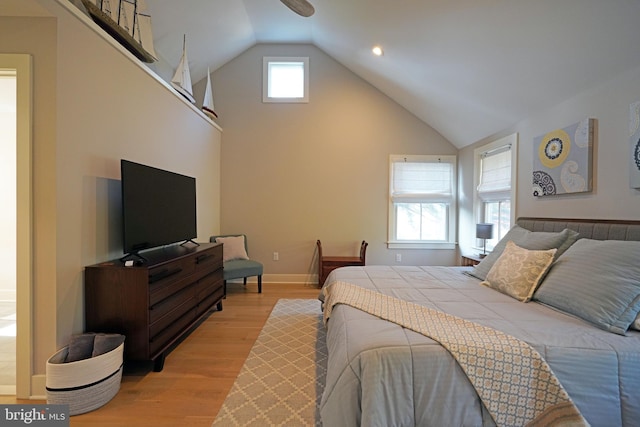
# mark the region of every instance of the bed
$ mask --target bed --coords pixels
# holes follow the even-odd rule
[[[319,294],[326,311],[329,291],[335,286],[347,284],[460,318],[513,337],[531,347],[543,358],[583,418],[591,426],[633,426],[640,420],[640,242],[640,221],[611,221],[522,218],[489,255],[476,267],[386,266],[345,267],[332,271]],[[320,408],[322,423],[327,426],[491,426],[496,424],[486,403],[450,351],[434,339],[345,303],[333,304],[326,326],[329,357],[325,389]],[[514,265],[527,265],[525,277],[511,277]],[[508,283],[519,280],[530,284],[530,288],[510,288]],[[522,257],[534,263],[520,264]]]

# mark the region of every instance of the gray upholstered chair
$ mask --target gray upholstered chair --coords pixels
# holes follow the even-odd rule
[[[246,287],[247,277],[257,276],[258,286],[258,292],[262,293],[262,282],[263,266],[261,263],[254,260],[248,259],[248,250],[246,234],[232,234],[230,235],[218,235],[210,237],[210,242],[216,242],[219,238],[242,237],[244,241],[244,252],[239,258],[226,260],[227,256],[225,254],[225,250],[228,255],[230,250],[237,254],[239,248],[225,248],[223,245],[223,259],[225,259],[223,266],[223,272],[225,292],[226,295],[226,285],[228,280],[243,278],[243,283]],[[245,254],[247,259],[243,259]]]

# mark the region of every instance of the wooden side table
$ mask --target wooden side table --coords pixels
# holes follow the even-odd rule
[[[461,258],[461,265],[464,266],[474,266],[478,264],[479,264],[482,259],[479,255],[462,255]]]

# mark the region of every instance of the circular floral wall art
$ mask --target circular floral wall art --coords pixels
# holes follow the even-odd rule
[[[594,119],[585,119],[579,122],[561,129],[556,129],[534,139],[533,191],[533,195],[537,197],[591,191],[592,183],[592,155]]]

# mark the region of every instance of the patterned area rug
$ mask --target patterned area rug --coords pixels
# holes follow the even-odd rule
[[[320,301],[311,299],[279,299],[264,326],[215,420],[212,426],[321,426],[318,409],[325,383],[327,355],[325,336]]]

